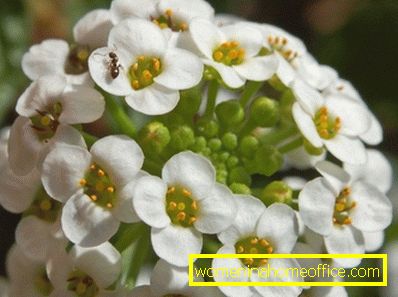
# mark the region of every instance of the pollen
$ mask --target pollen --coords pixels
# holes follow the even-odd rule
[[[105,174],[106,173],[102,170],[100,168],[97,172],[97,173],[99,177],[103,177]]]
[[[352,219],[350,216],[351,211],[356,207],[357,203],[352,199],[351,194],[352,193],[351,188],[347,187],[341,191],[336,199],[334,213],[333,218],[333,222],[334,224],[343,225],[351,225],[352,223]]]
[[[165,15],[169,17],[170,17],[174,14],[173,13],[172,9],[169,9],[165,10]]]
[[[93,195],[90,196],[90,199],[95,202],[96,200],[97,202],[98,198],[97,196],[93,194]]]
[[[134,90],[139,90],[149,86],[153,84],[155,78],[161,73],[162,69],[162,65],[161,60],[157,57],[146,56],[140,55],[136,60],[130,67],[128,73],[131,85]]]
[[[273,254],[273,248],[269,242],[269,241],[264,238],[259,238],[256,236],[252,236],[241,239],[235,245],[235,249],[236,253],[241,254]],[[264,258],[246,258],[241,260],[243,264],[249,267],[259,267],[264,265],[268,263],[268,259]]]
[[[292,49],[288,47],[288,39],[284,37],[277,36],[273,36],[269,35],[267,39],[268,43],[273,50],[279,52],[279,54],[283,56],[288,62],[292,62],[298,55],[298,53]]]
[[[41,201],[40,205],[40,209],[44,211],[48,211],[52,208],[52,204],[50,200],[49,199],[45,199]]]
[[[215,49],[213,52],[213,59],[217,62],[222,63],[228,66],[238,65],[242,63],[244,61],[245,57],[245,50],[241,47],[240,46],[239,42],[238,42],[234,40],[230,40],[232,41],[227,41],[221,44],[217,47]]]
[[[330,114],[327,108],[327,107],[324,106],[319,109],[316,113],[314,119],[313,118],[318,133],[321,138],[326,139],[331,139],[335,137],[337,135],[341,128],[342,124],[340,117],[335,117]]]
[[[111,208],[113,208],[113,204],[112,203],[108,203],[107,202],[106,207],[110,209]]]
[[[184,227],[190,227],[197,221],[198,215],[199,206],[195,199],[193,199],[191,192],[185,188],[180,186],[170,186],[166,193],[166,211],[171,220],[173,224],[178,225]]]
[[[49,116],[43,116],[40,121],[43,126],[49,126],[52,120],[51,119]]]
[[[107,190],[109,193],[113,193],[115,190],[115,188],[113,186],[109,186],[108,188],[107,186]]]
[[[87,180],[83,178],[83,180],[82,178],[79,182],[80,186],[84,187],[87,183]]]

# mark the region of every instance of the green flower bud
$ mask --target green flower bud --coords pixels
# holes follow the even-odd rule
[[[211,138],[217,136],[217,135],[219,131],[219,125],[215,120],[203,118],[197,122],[197,129],[199,133],[207,138]]]
[[[216,138],[213,138],[208,141],[208,147],[214,152],[216,152],[220,150],[222,146],[222,143],[220,139]]]
[[[195,138],[195,142],[191,148],[194,152],[200,152],[204,150],[207,146],[207,141],[203,136],[199,136]]]
[[[230,153],[228,152],[221,152],[219,155],[219,159],[221,162],[225,162],[229,159],[230,155]]]
[[[239,160],[238,157],[234,156],[230,156],[227,161],[226,164],[229,169],[231,169],[235,167],[239,164]]]
[[[259,173],[268,176],[270,176],[277,172],[282,167],[283,163],[283,155],[273,146],[269,145],[265,145],[260,148],[256,151],[254,160],[253,165],[255,169],[255,173]]]
[[[303,144],[305,149],[306,150],[308,154],[317,156],[321,155],[324,151],[324,147],[318,148],[312,145],[309,141],[304,138]]]
[[[226,184],[227,176],[228,176],[228,172],[224,169],[219,169],[221,170],[217,170],[216,175],[216,181],[223,184]]]
[[[243,122],[245,115],[244,109],[242,107],[239,102],[240,101],[234,100],[230,100],[221,103],[216,106],[216,114],[221,124],[227,127],[234,127],[238,125]]]
[[[259,143],[258,139],[253,136],[249,135],[247,136],[246,136],[241,140],[239,148],[242,155],[249,158],[252,157],[258,148],[259,147]]]
[[[183,151],[187,149],[195,143],[195,139],[194,132],[191,127],[187,126],[188,125],[184,125],[176,128],[171,132],[171,140],[170,145],[174,150],[179,151]]]
[[[280,116],[279,105],[276,101],[266,97],[260,97],[255,99],[251,106],[250,110],[251,112],[250,117],[250,121],[257,126],[262,127],[274,127],[279,120]]]
[[[244,167],[236,167],[232,169],[229,174],[228,181],[229,184],[238,183],[244,184],[249,186],[251,183],[251,177]]]
[[[267,206],[277,202],[288,204],[291,204],[293,196],[293,190],[285,183],[281,181],[274,181],[267,185],[262,192],[260,198]]]
[[[238,146],[238,140],[237,135],[231,132],[227,132],[227,133],[223,135],[222,140],[223,145],[227,150],[232,151]]]
[[[239,183],[234,183],[229,186],[232,192],[236,194],[249,195],[251,194],[251,190],[250,189],[247,185]]]
[[[169,130],[163,123],[159,122],[151,122],[141,129],[138,136],[138,141],[142,148],[146,153],[154,154],[158,154],[163,151],[163,150],[169,143],[171,138]]]
[[[210,148],[206,147],[207,148],[204,148],[201,152],[204,156],[209,157],[211,155],[212,151],[211,152]]]

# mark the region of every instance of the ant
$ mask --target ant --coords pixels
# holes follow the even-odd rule
[[[120,69],[122,66],[123,65],[119,64],[119,59],[115,52],[111,51],[112,52],[109,52],[107,56],[108,56],[110,60],[108,63],[108,67],[109,73],[112,79],[116,79],[119,75],[120,73]],[[106,56],[106,55],[101,54],[97,53],[97,55]]]

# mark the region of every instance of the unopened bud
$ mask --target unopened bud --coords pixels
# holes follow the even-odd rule
[[[293,192],[291,188],[285,183],[281,181],[274,181],[267,185],[262,192],[260,197],[261,199],[267,206],[273,203],[279,202],[280,203],[290,204],[292,202]]]
[[[192,146],[195,142],[195,140],[194,131],[189,126],[185,125],[175,128],[171,133],[171,140],[170,144],[173,149],[177,151],[183,151],[187,149]]]
[[[255,153],[259,146],[259,142],[258,139],[253,136],[249,135],[242,138],[242,139],[239,146],[239,149],[243,156],[250,158],[253,157],[254,153]]]
[[[165,125],[160,122],[152,122],[148,124],[139,132],[138,139],[141,146],[145,151],[154,154],[158,154],[167,146],[170,141],[170,134],[168,129]]]
[[[251,194],[251,190],[250,189],[247,185],[239,183],[232,183],[229,187],[234,194],[238,194],[249,195]]]
[[[216,114],[221,124],[227,127],[234,127],[242,123],[244,119],[245,115],[244,110],[240,104],[239,101],[235,100],[231,100],[223,102],[217,105],[216,110]]]
[[[280,116],[279,105],[276,101],[266,97],[260,97],[255,99],[251,106],[250,111],[250,119],[256,126],[263,127],[274,127],[279,120]]]

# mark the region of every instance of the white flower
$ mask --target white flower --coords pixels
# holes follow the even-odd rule
[[[65,203],[61,218],[62,228],[67,238],[74,243],[83,246],[94,246],[106,241],[115,234],[118,229],[120,222],[136,222],[137,218],[132,209],[130,200],[134,183],[129,183],[141,176],[140,169],[143,163],[144,156],[139,146],[130,138],[123,136],[109,136],[99,140],[91,147],[90,152],[83,148],[77,146],[61,145],[49,153],[43,164],[42,182],[48,194],[61,202]]]
[[[109,10],[103,9],[96,9],[91,11],[82,17],[75,25],[73,29],[73,35],[75,42],[81,45],[88,45],[91,50],[104,46],[106,46],[109,33],[113,26],[111,19],[111,14]]]
[[[310,155],[303,146],[291,151],[284,155],[286,164],[288,166],[302,170],[312,168],[317,162],[325,160],[326,156],[326,152],[322,152],[319,156],[315,155]]]
[[[225,245],[216,253],[221,254],[257,254],[290,253],[295,245],[298,237],[298,229],[296,216],[294,211],[286,205],[278,203],[273,204],[267,209],[261,201],[251,196],[241,195],[235,195],[238,207],[238,213],[233,225],[218,235],[219,239]],[[233,297],[272,296],[285,297],[292,296],[297,297],[300,293],[302,288],[296,287],[234,287],[221,286],[220,290],[228,296]],[[212,264],[212,268],[234,268],[238,269],[250,267],[261,267],[268,264],[272,267],[277,268],[292,267],[300,267],[295,259],[231,259],[215,258]],[[270,281],[281,281],[280,279],[271,275],[270,278],[265,279],[255,273],[250,278],[246,275],[241,274],[240,277],[229,278],[221,273],[214,276],[216,281],[251,281],[255,282]],[[303,281],[299,279],[284,278],[283,281]]]
[[[114,0],[111,5],[112,20],[116,25],[125,19],[133,17],[140,18],[153,22],[163,29],[169,29],[175,32],[183,32],[189,29],[189,25],[192,19],[198,17],[212,20],[214,16],[214,9],[206,1],[200,0],[189,0],[191,1],[181,0]]]
[[[327,161],[323,161],[317,164],[317,169],[323,176],[308,182],[299,195],[299,212],[306,226],[317,233],[324,236],[324,242],[328,253],[365,253],[363,232],[375,232],[384,230],[391,222],[392,218],[392,208],[391,203],[387,197],[375,187],[362,181],[351,180],[349,174],[337,166]],[[336,263],[348,267],[359,265],[360,259],[335,259]]]
[[[25,256],[19,247],[13,246],[9,252],[6,263],[8,278],[9,276],[9,296],[28,297],[42,297],[49,296],[53,289],[52,285],[47,276],[45,265],[45,262],[41,261],[35,261]]]
[[[278,64],[277,59],[273,56],[258,56],[262,47],[263,39],[261,32],[254,27],[247,24],[242,23],[226,26],[220,28],[208,20],[199,18],[193,20],[190,25],[190,32],[192,40],[202,56],[202,61],[207,65],[214,68],[228,87],[235,88],[242,87],[247,80],[260,81],[264,81],[270,78],[276,71]]]
[[[36,167],[40,171],[41,163],[50,148],[56,143],[60,142],[85,146],[84,140],[78,131],[69,125],[81,123],[89,123],[101,117],[105,108],[105,103],[101,94],[93,89],[85,86],[80,86],[68,87],[65,77],[56,75],[42,77],[30,85],[21,96],[18,100],[16,110],[20,115],[15,121],[11,129],[8,149],[10,166],[13,171],[19,175],[25,175],[29,173]]]
[[[122,268],[121,257],[118,251],[108,242],[105,242],[97,247],[89,248],[84,248],[75,245],[68,254],[64,251],[60,251],[59,254],[50,259],[47,264],[48,277],[53,285],[54,289],[49,296],[52,297],[72,297],[76,296],[99,297],[108,297],[112,293],[105,290],[117,280]]]
[[[221,27],[234,24],[237,23],[246,21],[245,20],[245,19],[235,15],[223,13],[219,13],[214,16],[214,23],[219,27]]]
[[[337,78],[323,93],[327,95],[330,94],[337,96],[348,97],[358,102],[368,109],[369,114],[371,123],[370,124],[370,128],[364,133],[360,135],[360,138],[366,143],[370,145],[377,145],[381,143],[383,139],[383,129],[380,123],[374,114],[367,106],[365,102],[357,90],[353,86],[350,82],[340,78]]]
[[[223,296],[216,287],[190,287],[188,284],[188,273],[187,268],[173,266],[161,259],[157,263],[152,273],[151,280],[149,285],[144,285],[134,288],[128,297],[147,297],[170,296],[199,297],[207,296],[216,297],[221,297]],[[194,276],[196,281],[204,281],[201,277]]]
[[[89,67],[92,77],[97,84],[106,91],[114,95],[125,96],[126,101],[133,109],[149,115],[165,114],[175,108],[180,98],[179,90],[191,88],[200,82],[203,70],[203,65],[198,57],[185,50],[168,46],[166,38],[161,29],[149,21],[137,19],[123,21],[112,29],[108,41],[108,47],[98,49],[92,53],[89,59]],[[111,73],[112,69],[110,53],[114,53],[117,58],[117,76]]]
[[[329,152],[339,159],[344,162],[360,164],[366,162],[366,154],[365,147],[358,137],[369,129],[370,121],[368,110],[360,104],[352,100],[345,98],[336,98],[332,96],[323,97],[320,93],[301,81],[296,81],[293,85],[292,89],[297,100],[294,104],[292,110],[294,119],[304,137],[314,146],[318,148],[325,146]]]
[[[191,152],[182,152],[172,157],[164,166],[162,172],[162,179],[154,176],[144,177],[138,181],[134,191],[133,205],[139,217],[147,224],[151,226],[151,239],[154,250],[159,257],[174,265],[181,266],[188,266],[188,255],[192,253],[200,253],[202,246],[202,233],[213,234],[221,232],[231,224],[236,214],[236,207],[231,193],[228,188],[215,182],[215,169],[208,160]]]

